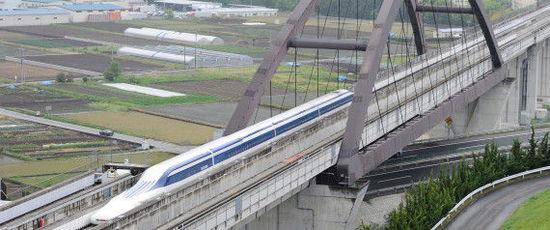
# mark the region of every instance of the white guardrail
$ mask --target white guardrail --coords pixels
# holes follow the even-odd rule
[[[464,204],[475,196],[482,193],[489,188],[493,189],[497,185],[504,183],[509,183],[510,180],[516,179],[521,177],[522,179],[526,177],[525,176],[537,173],[542,174],[542,172],[550,170],[550,165],[545,167],[539,168],[526,171],[516,174],[497,180],[478,188],[470,193],[466,196],[451,209],[445,217],[441,219],[438,223],[430,229],[433,230],[441,229],[445,226],[444,223],[448,220],[453,220],[449,218],[451,218],[452,214],[456,213]]]

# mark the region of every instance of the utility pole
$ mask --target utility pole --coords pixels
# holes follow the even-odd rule
[[[24,67],[23,62],[24,64],[23,53],[23,48],[19,48],[20,54],[20,73],[21,83],[24,83],[25,81],[24,71]]]

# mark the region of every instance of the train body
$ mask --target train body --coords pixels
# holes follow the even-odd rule
[[[130,189],[115,197],[107,204],[92,215],[90,220],[94,224],[110,223],[114,219],[126,213],[147,201],[152,199],[190,180],[197,175],[233,158],[263,143],[268,143],[274,140],[278,136],[345,105],[351,102],[353,94],[346,90],[339,90],[318,98],[266,120],[253,125],[235,133],[210,142],[151,167],[144,172],[138,182]]]

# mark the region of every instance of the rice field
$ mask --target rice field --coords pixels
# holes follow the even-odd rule
[[[103,127],[131,135],[161,140],[183,145],[196,145],[203,144],[211,140],[214,132],[215,128],[180,121],[151,115],[135,112],[105,111],[107,112],[100,112],[84,113],[64,115],[62,117],[81,123],[93,126]]]

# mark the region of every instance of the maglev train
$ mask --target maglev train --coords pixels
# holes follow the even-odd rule
[[[151,200],[192,179],[200,173],[245,152],[250,149],[263,143],[268,143],[278,136],[305,123],[330,112],[352,101],[353,94],[347,90],[337,90],[292,109],[227,136],[220,138],[148,168],[133,187],[113,198],[103,207],[91,215],[91,223],[96,224],[110,223],[114,219],[126,213],[147,201]]]

